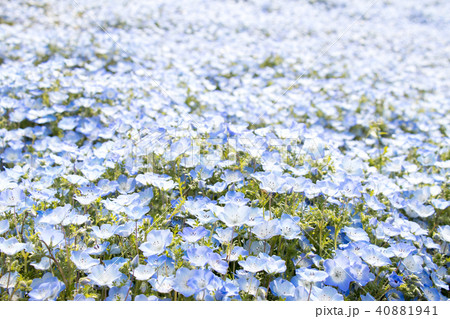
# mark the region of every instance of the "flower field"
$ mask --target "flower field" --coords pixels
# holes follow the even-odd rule
[[[245,301],[256,300],[317,301],[448,300],[450,279],[450,58],[450,1],[395,0],[223,1],[216,0],[160,1],[16,0],[0,2],[0,300],[106,300],[149,301],[168,300]]]

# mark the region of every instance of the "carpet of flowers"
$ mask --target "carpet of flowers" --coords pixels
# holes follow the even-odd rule
[[[450,229],[450,124],[449,1],[360,1],[356,0],[288,1],[161,1],[15,0],[0,3],[0,300],[445,300],[449,299]]]

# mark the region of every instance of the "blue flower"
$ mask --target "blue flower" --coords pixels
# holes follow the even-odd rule
[[[147,237],[147,241],[139,246],[139,249],[143,252],[146,257],[153,255],[158,255],[164,252],[166,248],[172,241],[173,235],[170,230],[166,229],[167,230],[153,230],[148,233]]]
[[[284,279],[280,278],[276,278],[276,279],[270,282],[270,289],[271,291],[275,296],[285,298],[290,297],[294,297],[295,293],[295,286],[290,282]]]
[[[42,278],[34,279],[30,286],[32,289],[29,293],[30,300],[37,301],[56,300],[60,293],[62,291],[66,288],[64,284],[55,277],[50,274],[51,273],[46,273]]]
[[[396,272],[392,272],[388,277],[389,283],[391,287],[396,288],[402,285],[403,283],[403,279],[400,275],[399,277]]]
[[[91,272],[88,276],[92,283],[100,287],[108,286],[109,288],[113,287],[115,282],[120,280],[123,278],[123,274],[119,270],[120,266],[115,264],[108,266],[101,265],[97,265],[91,268]]]
[[[83,251],[72,251],[71,254],[71,261],[76,265],[77,269],[85,271],[89,269],[94,266],[99,265],[100,261],[89,256],[90,255]]]
[[[131,294],[130,292],[131,288],[129,284],[126,285],[120,288],[118,287],[113,287],[109,290],[108,295],[108,296],[105,301],[131,301]]]
[[[194,228],[188,227],[184,227],[182,231],[183,232],[180,232],[181,237],[187,242],[190,243],[194,243],[208,235],[209,235],[209,231],[200,225],[199,227]]]

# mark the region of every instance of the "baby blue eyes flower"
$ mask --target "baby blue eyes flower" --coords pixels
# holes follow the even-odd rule
[[[0,205],[11,207],[15,207],[18,206],[25,201],[25,195],[22,189],[18,188],[13,188],[15,189],[7,189],[1,192],[0,193]]]
[[[252,256],[248,256],[245,260],[241,261],[238,262],[241,267],[246,271],[250,272],[251,273],[256,273],[263,270],[266,262],[265,260],[258,257]]]
[[[325,270],[328,274],[328,276],[325,280],[325,284],[335,286],[345,292],[349,290],[350,282],[354,280],[349,274],[349,268],[343,267],[333,260],[327,259],[329,260],[325,260],[324,265]]]
[[[51,264],[51,263],[50,259],[46,257],[42,257],[39,263],[34,262],[30,263],[35,269],[40,270],[47,270],[50,268]]]
[[[154,265],[146,264],[148,265],[140,265],[134,269],[133,274],[137,280],[140,280],[145,281],[150,279],[156,272],[156,267],[152,266]]]
[[[85,271],[89,269],[94,266],[99,265],[100,261],[91,257],[90,256],[90,255],[85,252],[81,251],[72,251],[71,254],[71,261],[76,265],[77,269]]]
[[[241,206],[234,204],[227,204],[223,209],[218,211],[217,216],[222,222],[226,224],[227,227],[239,227],[245,224],[248,220],[252,208],[245,206]]]
[[[438,232],[442,239],[448,243],[450,243],[450,225],[445,225],[443,226],[439,226],[438,228]]]
[[[64,284],[55,277],[53,277],[50,273],[46,273],[42,278],[34,279],[30,286],[32,289],[29,293],[30,300],[37,301],[56,300],[61,291],[62,291],[66,288]]]
[[[131,301],[130,288],[129,284],[124,286],[120,288],[118,287],[113,287],[109,290],[108,295],[108,296],[105,301]]]
[[[16,285],[17,281],[19,277],[19,273],[16,271],[14,272],[9,272],[5,273],[1,278],[0,276],[0,287],[4,289],[13,289]]]
[[[297,224],[301,221],[299,217],[291,217],[293,216],[287,214],[283,214],[281,217],[280,222],[281,235],[288,240],[297,238],[297,237],[301,231],[301,227]]]
[[[327,272],[322,271],[308,268],[300,268],[296,270],[296,274],[303,280],[310,283],[318,282],[322,282],[329,276]]]
[[[119,270],[119,265],[112,264],[114,265],[107,266],[101,265],[97,265],[91,268],[91,272],[88,276],[92,283],[100,287],[106,286],[112,288],[115,282],[121,279],[123,274]]]
[[[203,246],[199,246],[201,247],[195,247],[191,248],[186,251],[186,256],[183,258],[186,259],[192,265],[196,267],[204,267],[208,262],[209,258],[209,254],[213,252],[212,251],[209,247]]]
[[[190,286],[188,283],[191,278],[194,274],[193,271],[183,267],[177,270],[173,286],[173,289],[179,293],[186,297],[189,297],[196,293],[196,289]]]
[[[104,242],[101,244],[97,244],[92,247],[87,248],[84,252],[90,255],[99,256],[103,254],[106,250],[109,245],[109,242]]]
[[[154,230],[150,231],[147,237],[147,241],[139,246],[139,248],[143,253],[147,257],[153,255],[158,255],[164,252],[165,248],[172,242],[173,235],[171,231],[166,229],[167,230]]]
[[[100,226],[100,229],[98,226],[94,226],[92,227],[92,231],[95,236],[96,237],[100,239],[108,239],[113,236],[115,235],[115,231],[116,231],[118,227],[117,225],[104,224]]]
[[[380,267],[389,265],[391,263],[390,259],[386,257],[383,253],[374,248],[370,247],[368,247],[363,251],[361,257],[362,255],[363,260],[369,264],[370,265],[376,267]]]
[[[20,242],[14,237],[13,237],[6,240],[0,241],[0,251],[7,255],[11,255],[10,256],[14,255],[23,250],[26,248],[26,244],[22,243],[18,243]]]
[[[388,277],[390,287],[396,288],[403,284],[403,278],[395,273],[396,272],[392,272]]]
[[[51,225],[57,225],[63,223],[63,222],[69,215],[72,208],[73,207],[69,204],[64,205],[66,206],[61,207],[57,207],[47,214],[43,216],[40,220],[41,223],[45,223]]]
[[[183,230],[180,234],[185,241],[189,243],[194,243],[203,238],[209,234],[209,231],[204,228],[205,227],[200,226],[195,228],[187,227],[183,228]]]
[[[5,233],[9,230],[9,222],[6,218],[5,220],[0,220],[0,235],[1,235]]]
[[[312,289],[311,300],[316,301],[342,301],[344,300],[343,295],[339,294],[337,290],[331,287],[327,286],[326,286],[321,289],[317,287],[312,287]]]
[[[258,257],[262,259],[264,262],[263,269],[269,274],[283,273],[287,270],[286,266],[285,261],[283,260],[278,256],[270,256],[264,253],[260,253]]]
[[[405,258],[409,256],[409,255],[417,250],[415,247],[409,244],[403,243],[399,243],[397,244],[390,246],[392,247],[387,248],[386,253],[393,256],[400,258]]]
[[[277,278],[271,282],[270,285],[270,289],[271,291],[275,296],[285,298],[290,297],[294,297],[295,293],[295,286],[290,282],[284,279],[280,278]]]
[[[255,278],[253,274],[242,274],[244,275],[239,275],[239,277],[237,280],[237,284],[239,285],[239,289],[247,294],[255,296],[260,285],[260,281],[256,278]]]
[[[362,228],[358,228],[350,227],[347,226],[343,228],[343,230],[348,237],[353,241],[361,241],[370,242],[369,236],[367,234]]]
[[[281,234],[280,222],[276,219],[275,219],[267,221],[263,221],[252,228],[252,233],[256,235],[259,239],[264,240],[266,240]]]
[[[173,290],[174,285],[175,281],[173,276],[167,276],[169,277],[158,275],[157,279],[153,278],[149,281],[152,287],[157,291],[161,293],[168,293]]]

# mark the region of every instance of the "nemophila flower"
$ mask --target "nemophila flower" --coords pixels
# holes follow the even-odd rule
[[[118,192],[122,194],[126,194],[134,192],[136,184],[136,180],[133,178],[128,178],[124,175],[120,175],[117,180],[118,185],[117,190]]]
[[[95,299],[90,297],[87,297],[82,294],[78,294],[75,296],[74,297],[73,301],[95,301]]]
[[[214,238],[220,242],[222,244],[230,243],[237,235],[233,228],[217,228],[213,237]]]
[[[92,247],[87,248],[84,252],[90,255],[97,256],[99,256],[103,254],[106,250],[109,245],[109,242],[104,242],[100,244],[96,244]]]
[[[443,226],[439,226],[438,228],[438,232],[442,239],[447,242],[450,242],[450,225],[445,225]]]
[[[370,242],[370,241],[369,237],[365,231],[361,228],[349,227],[347,226],[343,228],[343,230],[348,237],[353,241],[361,241]]]
[[[207,188],[211,191],[215,193],[219,193],[225,190],[227,186],[228,186],[226,182],[218,182],[213,185],[207,185]]]
[[[187,281],[189,286],[196,290],[196,294],[202,291],[212,291],[218,288],[220,283],[218,278],[214,273],[209,270],[205,269],[197,269],[192,272],[191,278]]]
[[[48,227],[44,227],[36,228],[38,232],[40,240],[42,240],[47,246],[51,247],[55,247],[57,246],[64,241],[64,234],[59,230],[57,230],[49,226]]]
[[[360,262],[359,263],[355,263],[353,264],[348,268],[347,269],[352,280],[359,284],[360,286],[364,286],[369,282],[373,281],[375,279],[375,275],[374,274],[370,272],[370,268],[365,264]]]
[[[415,247],[409,244],[405,243],[398,243],[393,245],[391,245],[388,249],[387,247],[386,253],[390,256],[394,256],[400,258],[405,258],[409,256],[409,255],[417,250]]]
[[[121,257],[114,257],[114,258],[107,260],[103,260],[103,264],[107,267],[111,265],[116,265],[120,268],[125,265],[128,261],[128,259]],[[133,266],[132,262],[131,265]]]
[[[252,273],[256,273],[264,270],[264,268],[266,261],[265,259],[261,259],[258,255],[258,257],[253,256],[249,256],[244,260],[238,262],[239,265],[246,271]]]
[[[259,239],[264,240],[266,240],[278,235],[282,234],[281,233],[280,223],[278,219],[274,219],[267,221],[263,221],[252,228],[252,233],[256,235]]]
[[[13,188],[15,189],[7,189],[4,191],[0,192],[0,205],[6,206],[9,207],[14,207],[18,206],[25,201],[25,195],[22,189],[18,188]]]
[[[89,205],[96,201],[100,196],[102,191],[98,188],[94,187],[82,187],[78,189],[81,191],[81,195],[75,195],[74,197],[80,204],[84,206]]]
[[[139,246],[139,248],[143,253],[147,257],[153,255],[158,255],[164,252],[165,248],[172,242],[173,235],[170,230],[166,229],[167,230],[153,230],[148,233],[147,237],[147,241]]]
[[[295,286],[294,294],[291,298],[291,296],[287,296],[286,300],[289,301],[306,301],[310,300],[311,295],[310,297],[309,291],[304,287],[302,286],[297,286],[296,288]]]
[[[257,255],[262,252],[268,254],[270,253],[271,247],[266,241],[253,241],[252,240],[251,245],[249,248],[250,242],[251,241],[247,241],[244,246],[244,249],[248,251],[250,255]]]
[[[228,269],[228,262],[224,261],[220,255],[216,253],[209,253],[208,258],[208,265],[214,270],[219,273],[224,275],[227,273]]]
[[[337,260],[327,259],[329,260],[325,260],[324,265],[325,270],[328,274],[328,276],[324,282],[327,286],[328,285],[336,286],[343,291],[348,291],[350,283],[353,279],[349,273],[348,263],[341,263]]]
[[[125,224],[119,225],[118,226],[115,231],[115,234],[122,237],[127,237],[129,236],[135,231],[136,223],[132,221],[126,223]]]
[[[341,194],[345,197],[350,198],[360,197],[361,195],[362,187],[360,183],[352,180],[346,180],[340,184],[340,190]]]
[[[243,274],[238,274],[238,278],[236,281],[241,291],[250,295],[256,295],[260,284],[260,281],[252,274],[245,273]]]
[[[62,207],[57,207],[53,209],[49,212],[42,216],[42,218],[38,222],[43,223],[51,225],[58,225],[62,223],[69,215],[70,212],[72,208],[71,204],[67,204]]]
[[[149,212],[150,208],[147,206],[128,206],[124,208],[124,210],[125,214],[132,220],[136,221],[141,219]]]
[[[5,220],[0,220],[0,235],[1,235],[7,232],[8,230],[9,232],[9,220],[7,219],[3,219]]]
[[[401,265],[411,272],[416,274],[422,272],[423,266],[422,268],[423,262],[423,258],[417,255],[410,255],[401,261]]]
[[[370,265],[376,267],[380,267],[385,266],[391,264],[391,262],[389,258],[384,255],[381,251],[375,248],[371,247],[366,247],[363,251],[361,255],[362,259]]]
[[[274,173],[270,173],[265,175],[259,176],[257,178],[260,182],[260,188],[265,191],[269,193],[276,193],[280,191],[282,186],[284,183],[284,179],[280,174]]]
[[[295,286],[290,282],[284,279],[280,278],[276,278],[276,279],[270,282],[270,289],[273,294],[278,297],[285,298],[290,297],[294,297],[295,291]]]
[[[322,289],[317,287],[312,287],[311,300],[316,301],[342,301],[344,300],[343,295],[339,294],[337,290],[333,288],[328,286],[324,286]]]
[[[243,176],[241,172],[236,170],[227,170],[221,175],[221,179],[229,185],[229,184],[234,183],[240,182],[243,178]]]
[[[234,246],[230,253],[225,253],[222,255],[222,259],[226,259],[229,261],[236,261],[242,256],[248,256],[248,252],[243,248],[239,246]]]
[[[0,251],[7,255],[11,255],[10,256],[14,255],[23,250],[27,247],[25,243],[21,243],[14,237],[4,240],[0,240]]]
[[[426,218],[432,216],[435,212],[434,208],[432,206],[426,205],[423,204],[416,200],[411,200],[407,205],[405,209],[406,213],[411,217],[417,217]]]
[[[20,275],[18,275],[20,274],[16,271],[12,272],[8,272],[6,273],[1,277],[0,278],[0,287],[4,289],[13,289],[16,285],[18,279]]]
[[[51,267],[52,261],[47,257],[42,257],[39,263],[34,262],[30,263],[35,269],[40,270],[47,270]]]
[[[186,260],[189,261],[190,264],[195,267],[203,267],[207,264],[209,259],[209,254],[213,252],[212,251],[210,247],[204,246],[201,246],[197,247],[193,247],[186,250],[186,256],[182,257]]]
[[[33,280],[30,286],[32,290],[28,294],[30,298],[29,300],[33,301],[37,301],[56,300],[60,293],[62,291],[66,288],[65,285],[50,273],[46,273],[42,278],[38,278]]]
[[[310,283],[321,282],[322,282],[329,276],[327,272],[322,271],[308,268],[298,268],[300,269],[296,269],[296,274],[303,280]]]
[[[422,290],[424,295],[428,301],[441,301],[441,294],[440,294],[438,289],[433,287],[423,287]],[[444,300],[446,300],[445,298]]]
[[[94,284],[100,287],[108,286],[109,288],[113,287],[115,282],[121,280],[123,274],[119,270],[119,265],[114,264],[109,266],[99,265],[93,266],[90,273],[88,277],[92,282]]]
[[[450,206],[450,201],[442,199],[432,199],[431,202],[433,206],[437,209],[444,210],[448,207]]]
[[[257,207],[253,207],[251,208],[250,209],[248,219],[246,223],[247,226],[252,227],[257,225],[264,221],[264,213],[263,209]]]
[[[173,289],[179,293],[186,297],[189,297],[196,293],[196,289],[190,286],[188,283],[191,278],[193,274],[193,271],[188,269],[184,267],[182,267],[177,270],[175,278],[173,285]]]
[[[181,237],[187,242],[190,243],[194,243],[203,238],[209,234],[209,231],[202,226],[195,227],[197,228],[185,227],[183,228],[182,232],[180,232]]]
[[[388,276],[389,284],[391,287],[396,288],[403,284],[403,278],[395,273],[397,272],[393,272]]]
[[[241,206],[234,204],[227,204],[224,208],[216,212],[217,217],[224,223],[225,223],[227,227],[240,227],[246,223],[250,214],[251,208],[246,206]]]
[[[244,194],[240,192],[232,191],[228,191],[225,195],[218,199],[221,204],[233,204],[241,206],[248,204],[249,201],[250,203],[250,199],[246,198]]]
[[[298,235],[301,231],[301,227],[297,224],[300,222],[300,218],[296,216],[292,216],[287,214],[283,214],[281,217],[280,222],[281,235],[288,240],[297,238]]]
[[[149,282],[153,288],[157,291],[161,293],[168,293],[173,290],[175,280],[174,276],[170,276],[166,277],[166,276],[159,275],[157,276],[159,277],[150,279]]]
[[[366,194],[363,194],[365,202],[366,205],[370,208],[377,211],[386,209],[386,206],[378,200],[376,196],[370,196]]]
[[[94,226],[92,227],[92,231],[95,237],[101,239],[108,239],[113,236],[114,236],[118,226],[116,225],[104,224],[100,226],[100,229],[98,226]]]
[[[108,295],[108,296],[105,301],[131,301],[130,286],[129,284],[122,287],[113,287],[109,290]]]
[[[271,274],[282,273],[286,271],[286,266],[285,261],[278,256],[274,255],[275,256],[270,256],[264,253],[261,253],[257,256],[264,261],[264,271],[265,271],[269,274]]]
[[[394,289],[390,289],[385,295],[386,299],[389,301],[404,301],[404,294],[400,291]]]
[[[74,263],[77,268],[77,269],[85,271],[88,270],[92,267],[100,264],[100,261],[91,257],[90,256],[89,254],[83,251],[72,251],[71,254],[70,260]]]

